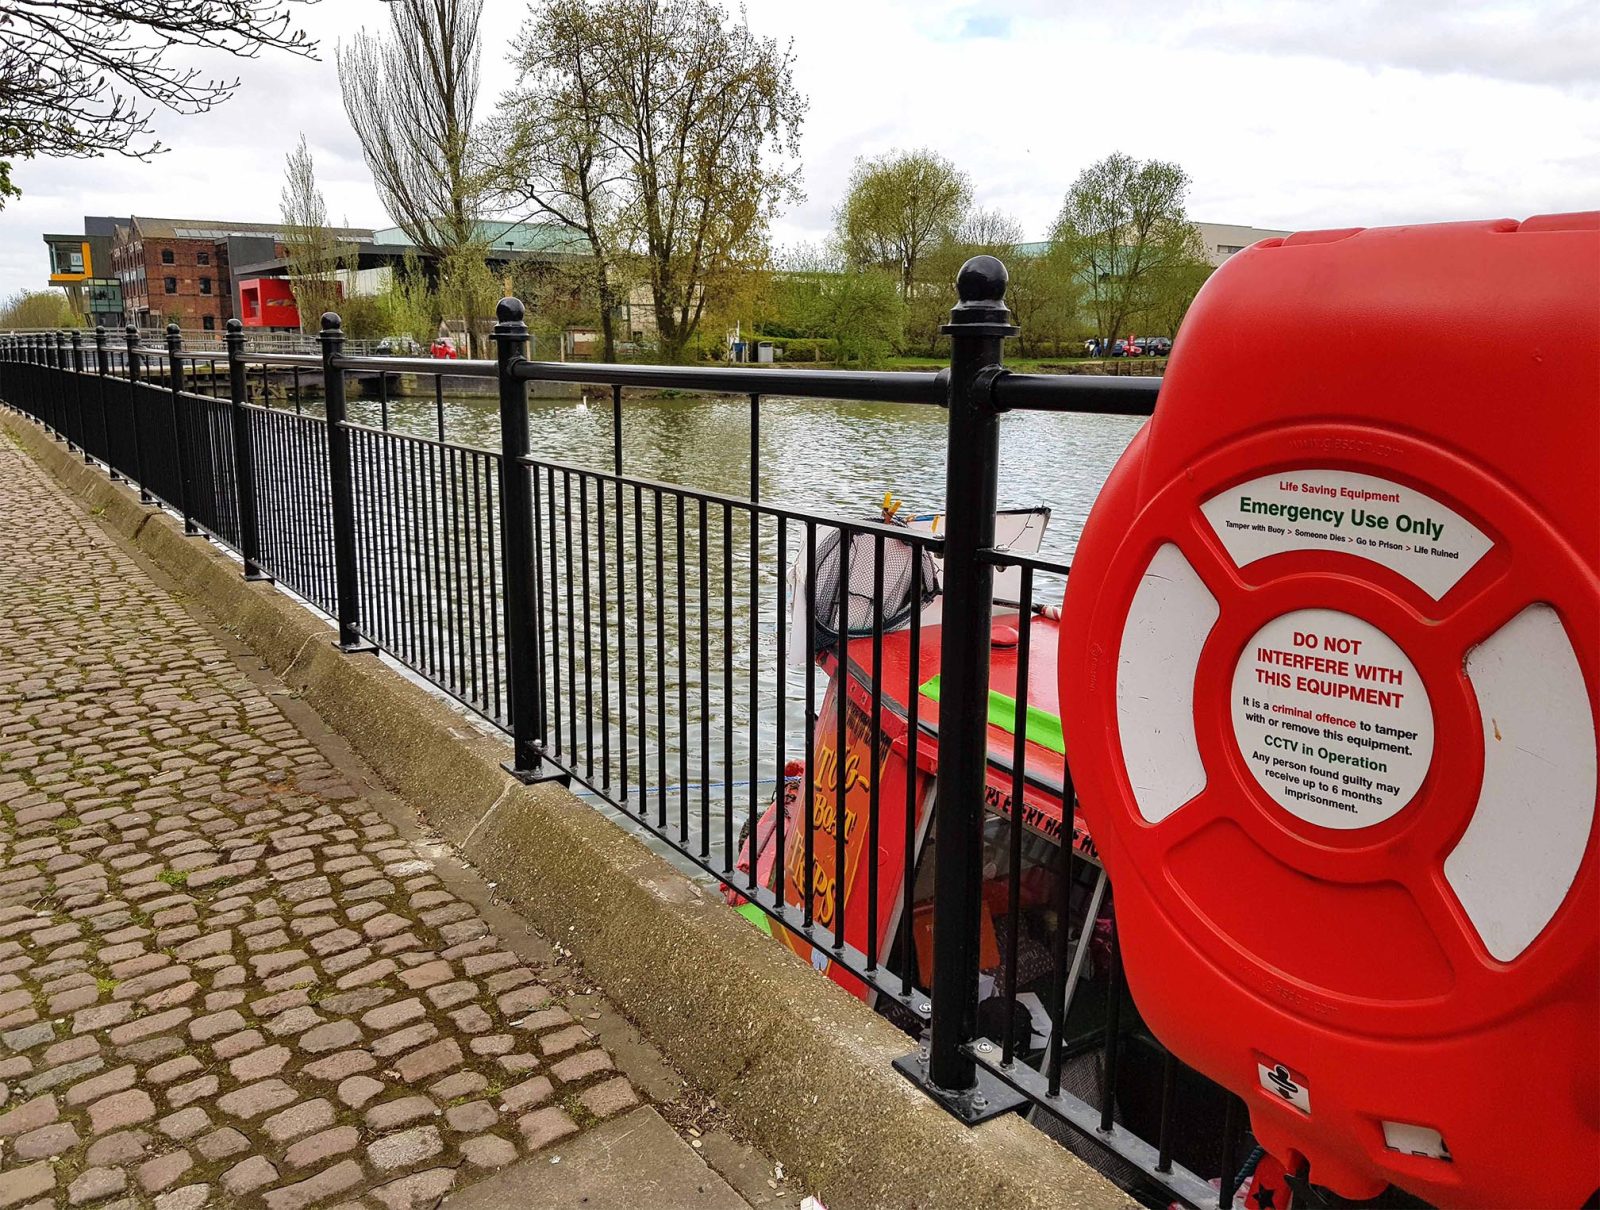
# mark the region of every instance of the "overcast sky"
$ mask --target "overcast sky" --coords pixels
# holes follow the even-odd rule
[[[807,201],[784,214],[775,234],[781,244],[823,237],[854,158],[898,147],[933,147],[971,175],[976,203],[1010,212],[1033,238],[1043,237],[1075,173],[1111,151],[1178,161],[1193,177],[1189,214],[1195,219],[1295,229],[1530,215],[1600,206],[1600,4],[1593,0],[1349,0],[1080,2],[1076,0],[747,0],[754,30],[793,41],[798,85],[811,101],[802,136]],[[25,196],[0,211],[0,294],[46,285],[45,231],[79,231],[84,213],[276,222],[285,155],[305,131],[333,219],[357,226],[388,226],[342,110],[331,50],[338,39],[388,20],[382,0],[324,0],[303,10],[303,25],[324,44],[320,63],[275,54],[237,65],[243,84],[231,103],[203,117],[156,116],[158,135],[174,150],[153,160],[31,161],[13,167]],[[513,82],[505,57],[527,0],[486,0],[481,113]]]

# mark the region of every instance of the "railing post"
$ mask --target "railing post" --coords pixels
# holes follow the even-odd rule
[[[252,435],[245,406],[247,387],[244,357],[246,340],[242,323],[237,317],[227,320],[225,339],[229,371],[230,403],[236,503],[240,538],[240,554],[244,563],[245,580],[260,581],[271,579],[260,568],[259,530],[256,507],[256,479]]]
[[[359,635],[359,601],[354,496],[349,432],[346,428],[346,396],[343,370],[337,366],[344,342],[340,316],[331,312],[322,315],[320,335],[323,361],[326,430],[334,540],[337,622],[339,629],[338,646],[347,653],[374,651],[376,646]],[[243,378],[238,379],[242,391]]]
[[[93,458],[88,449],[89,428],[84,401],[84,391],[83,376],[85,368],[82,335],[79,330],[74,329],[70,335],[71,367],[73,374],[74,393],[77,404],[79,423],[79,445],[85,464],[92,464]]]
[[[58,330],[45,337],[49,346],[57,399],[63,418],[63,423],[69,451],[81,450],[81,424],[74,425],[72,402],[69,398],[66,355],[67,341],[64,331]]]
[[[179,507],[184,521],[185,533],[194,536],[204,536],[193,519],[192,485],[184,437],[184,429],[180,419],[181,397],[184,380],[181,356],[182,352],[181,330],[177,322],[168,323],[166,334],[168,357],[170,424],[174,446],[179,485]]]
[[[1008,274],[998,259],[985,255],[968,260],[957,277],[958,302],[942,331],[951,337],[941,667],[940,759],[936,783],[936,846],[931,1033],[927,1066],[920,1076],[901,1066],[957,1116],[974,1123],[1016,1104],[993,1079],[980,1080],[980,1069],[965,1048],[975,1037],[976,1024],[987,751],[987,728],[994,569],[981,555],[994,546],[999,452],[999,418],[989,388],[1001,365],[1003,340],[1018,333],[1003,300]]]
[[[32,348],[32,359],[35,364],[34,375],[41,405],[49,417],[48,423],[54,437],[59,440],[65,437],[64,423],[59,413],[59,408],[54,396],[52,376],[49,372],[50,358],[47,335],[37,334],[29,338]]]
[[[134,324],[127,324],[124,331],[127,354],[127,400],[134,447],[134,474],[139,485],[141,503],[155,503],[146,483],[146,467],[142,436],[138,413],[138,391],[141,384],[141,354],[139,330]]]
[[[110,441],[107,390],[106,384],[109,372],[108,336],[104,325],[97,325],[95,333],[96,388],[98,392],[102,441],[109,477],[114,481],[122,479]]]
[[[501,435],[500,473],[509,707],[513,741],[513,759],[504,767],[521,781],[566,780],[565,775],[544,760],[545,738],[540,723],[543,692],[538,655],[540,636],[534,612],[535,586],[538,573],[534,555],[531,470],[521,462],[530,452],[527,382],[514,374],[515,365],[527,358],[529,338],[522,301],[504,297],[497,306],[493,339],[496,345]]]

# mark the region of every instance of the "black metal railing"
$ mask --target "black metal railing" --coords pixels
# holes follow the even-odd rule
[[[1181,1066],[1143,1027],[1123,981],[1111,890],[1080,822],[1066,757],[1038,736],[1027,687],[1053,674],[1055,629],[1049,608],[1070,568],[996,545],[1000,416],[1009,409],[1149,415],[1159,378],[1010,374],[1000,356],[1011,326],[1000,262],[981,256],[963,268],[950,324],[951,366],[937,375],[531,362],[522,304],[509,298],[499,307],[493,363],[347,355],[338,316],[324,316],[319,355],[247,351],[238,321],[230,321],[225,354],[186,352],[175,329],[159,355],[138,337],[21,336],[0,340],[0,397],[243,558],[246,575],[273,579],[333,619],[344,651],[381,650],[511,736],[510,771],[523,780],[559,779],[619,810],[764,918],[776,933],[920,1039],[901,1070],[970,1123],[1020,1108],[1150,1203],[1228,1204],[1247,1135],[1241,1101]],[[944,407],[948,410],[946,521],[940,534],[880,517],[838,517],[760,499],[761,400],[772,395]],[[749,400],[749,494],[708,492],[627,473],[626,393],[641,389],[707,392]],[[610,389],[612,446],[591,465],[546,457],[529,428],[532,383],[577,383]],[[499,397],[499,449],[446,440],[444,377],[495,383]],[[436,413],[429,435],[392,430],[390,396],[407,377],[429,383]],[[999,660],[996,616],[1016,634]],[[357,380],[375,388],[377,400],[346,397]]]

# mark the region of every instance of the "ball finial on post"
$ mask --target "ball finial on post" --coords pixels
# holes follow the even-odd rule
[[[235,317],[227,320],[225,326],[226,330],[228,334],[243,333],[243,324],[241,319]]]
[[[1019,330],[1011,321],[1011,315],[1004,301],[1005,290],[1008,283],[1008,273],[1003,263],[995,257],[985,254],[970,258],[959,271],[956,281],[959,302],[951,310],[949,322],[941,328],[947,335],[959,331],[971,334],[997,335],[1003,337],[1016,336]]]
[[[517,327],[525,324],[526,310],[525,305],[520,299],[513,297],[504,297],[497,303],[496,314],[497,325],[503,327]]]
[[[956,283],[959,300],[963,303],[974,302],[996,302],[1003,299],[1008,282],[1008,272],[999,258],[985,254],[972,257],[966,261],[959,271]]]
[[[323,314],[320,321],[320,329],[325,334],[337,333],[342,336],[342,319],[337,313],[329,311]]]

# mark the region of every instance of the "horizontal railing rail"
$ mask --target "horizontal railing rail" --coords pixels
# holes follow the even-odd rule
[[[316,354],[248,347],[240,324],[230,321],[222,355],[187,347],[173,328],[160,349],[133,332],[0,338],[0,396],[182,518],[187,530],[236,550],[248,577],[273,580],[334,620],[345,652],[379,650],[510,736],[514,775],[565,782],[627,817],[807,958],[919,1039],[901,1069],[964,1121],[1022,1108],[1080,1155],[1153,1203],[1232,1204],[1238,1160],[1249,1142],[1241,1101],[1184,1067],[1143,1030],[1124,981],[1111,887],[1082,823],[1058,722],[1029,690],[1053,679],[1066,561],[1005,548],[995,537],[1000,417],[1010,411],[1150,415],[1162,379],[1009,373],[999,355],[1011,328],[999,263],[982,257],[963,270],[948,370],[908,373],[533,362],[520,303],[501,303],[492,362],[356,355],[329,315]],[[762,499],[762,403],[771,396],[946,408],[946,514],[937,531]],[[625,416],[630,392],[743,396],[750,426],[747,489],[697,488],[628,471]],[[541,382],[610,388],[611,446],[588,465],[536,448],[529,387]],[[494,380],[499,394],[497,447],[448,439],[448,379]],[[393,426],[404,375],[432,384],[433,416],[408,406],[404,432]]]

